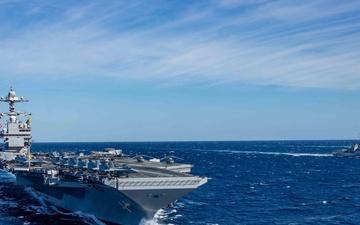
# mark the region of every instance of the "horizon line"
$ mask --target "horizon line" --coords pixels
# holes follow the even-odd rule
[[[286,142],[297,141],[354,141],[358,139],[282,139],[284,140],[278,139],[263,139],[261,140],[197,140],[189,141],[191,140],[163,141],[158,141],[160,140],[154,141],[87,141],[41,141],[37,142],[37,141],[32,142],[33,144],[36,143],[160,143],[181,142],[262,142],[271,141],[269,142],[276,141],[282,141]]]

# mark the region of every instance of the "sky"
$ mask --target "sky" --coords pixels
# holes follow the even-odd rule
[[[33,138],[35,142],[157,141],[300,140],[347,139],[357,139],[360,133],[360,0],[233,0],[183,1],[162,0],[144,1],[100,0],[96,1],[16,0],[0,0],[0,96],[6,96],[11,86],[19,96],[28,98],[30,102],[17,104],[17,111],[32,112]],[[0,111],[8,111],[8,106],[2,102]]]

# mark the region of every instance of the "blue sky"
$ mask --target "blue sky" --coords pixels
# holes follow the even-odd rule
[[[30,98],[30,103],[19,105],[19,109],[33,112],[33,137],[35,141],[151,141],[233,140],[353,139],[360,134],[360,97],[360,1],[316,0],[309,1],[291,0],[286,1],[248,0],[188,1],[38,1],[0,0],[0,96],[5,96],[12,85],[19,96]],[[9,108],[2,103],[0,110],[5,111]]]

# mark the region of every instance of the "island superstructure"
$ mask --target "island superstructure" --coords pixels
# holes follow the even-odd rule
[[[0,130],[0,138],[4,138],[6,144],[0,153],[0,158],[7,160],[14,160],[17,155],[26,155],[27,152],[30,151],[31,139],[31,128],[30,126],[31,114],[19,112],[15,112],[15,103],[24,102],[28,102],[28,100],[21,97],[21,98],[17,97],[13,89],[11,88],[7,96],[8,97],[1,97],[0,102],[5,102],[9,103],[9,113],[0,113],[0,119],[5,116],[9,118],[7,122],[7,127],[3,129],[1,125],[2,130]],[[22,122],[18,120],[18,116],[30,116],[26,123],[22,123]]]
[[[0,168],[16,175],[16,184],[30,187],[39,196],[47,202],[60,208],[70,211],[81,211],[92,215],[104,221],[119,224],[139,224],[142,220],[151,220],[159,209],[170,205],[178,199],[207,182],[207,178],[189,174],[193,165],[175,163],[170,156],[164,157],[165,161],[158,159],[145,160],[140,154],[133,157],[125,156],[121,150],[109,148],[102,151],[92,151],[87,156],[82,153],[60,151],[54,152],[31,152],[31,121],[32,114],[15,112],[15,104],[21,102],[27,102],[27,99],[17,97],[14,90],[10,89],[8,96],[0,99],[1,102],[7,102],[10,108],[8,113],[1,113],[1,117],[7,117],[6,125],[0,132],[0,138],[4,138],[5,144],[0,151]],[[25,123],[21,122],[19,117],[29,117]]]

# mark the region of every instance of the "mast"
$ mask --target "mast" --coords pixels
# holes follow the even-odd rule
[[[6,128],[3,128],[0,132],[0,138],[4,138],[6,143],[6,147],[5,152],[13,153],[15,155],[23,155],[28,154],[30,158],[31,134],[31,129],[30,122],[32,115],[31,113],[21,112],[16,112],[15,109],[16,109],[15,104],[21,102],[28,102],[28,100],[22,97],[20,98],[18,97],[12,87],[11,87],[7,97],[1,97],[0,102],[5,102],[9,104],[9,112],[5,113],[1,113],[0,116],[1,117],[5,116],[9,118],[6,122]],[[30,116],[26,123],[21,122],[18,117],[23,117],[26,116]]]

